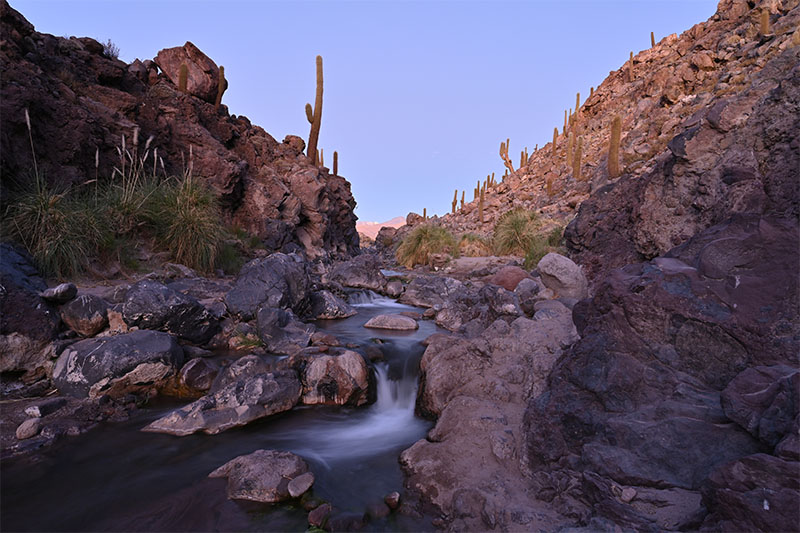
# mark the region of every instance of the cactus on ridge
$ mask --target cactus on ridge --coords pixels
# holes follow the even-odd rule
[[[334,176],[338,176],[338,152],[334,150],[333,157],[333,174]]]
[[[508,156],[508,144],[509,142],[508,139],[506,143],[501,142],[500,147],[499,154],[503,160],[505,166],[509,171],[513,173],[514,171],[513,165],[511,161]]]
[[[316,161],[317,157],[317,145],[320,130],[323,98],[323,67],[322,58],[319,54],[316,58],[316,86],[315,103],[313,109],[308,102],[305,107],[306,115],[307,119],[311,125],[306,156],[311,162]]]
[[[557,143],[558,131],[557,126],[555,129],[554,127],[552,146],[552,154],[555,158],[557,147]]]

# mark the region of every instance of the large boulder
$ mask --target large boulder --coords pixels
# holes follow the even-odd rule
[[[132,286],[127,292],[122,309],[123,318],[128,326],[165,331],[193,343],[202,344],[210,340],[219,331],[219,320],[195,299],[172,289],[161,283],[150,280],[143,280]]]
[[[483,330],[500,317],[510,320],[523,315],[516,298],[515,293],[496,285],[489,284],[478,289],[464,286],[447,297],[437,314],[435,320],[436,324],[450,331],[463,331],[471,336]]]
[[[103,298],[89,294],[84,294],[70,301],[60,308],[61,317],[65,324],[78,334],[86,337],[90,337],[95,335],[104,329],[108,324],[107,312],[110,305]]]
[[[32,260],[28,254],[7,243],[0,243],[0,372],[25,372],[32,373],[38,369],[51,369],[50,354],[47,347],[56,336],[60,322],[58,313],[38,295],[48,287],[35,267]]]
[[[488,282],[492,284],[498,285],[509,291],[514,291],[521,281],[530,277],[530,273],[519,266],[508,265],[501,268],[488,279]]]
[[[141,330],[110,337],[83,340],[66,347],[59,357],[53,372],[54,384],[62,393],[78,397],[120,396],[130,392],[147,391],[151,390],[176,373],[184,359],[183,351],[173,336],[162,332]]]
[[[321,290],[311,294],[308,316],[314,319],[336,319],[347,318],[354,315],[358,312],[343,300],[328,290]]]
[[[326,354],[316,353],[293,356],[290,361],[290,365],[298,371],[303,387],[301,400],[302,404],[311,405],[319,404],[326,405],[351,405],[355,406],[365,404],[369,398],[369,371],[363,357],[358,353],[348,350],[338,350]]]
[[[219,69],[216,64],[192,43],[188,41],[182,46],[160,50],[154,60],[162,72],[177,86],[179,82],[181,65],[186,65],[187,73],[186,92],[210,103],[214,103],[217,95],[219,75]]]
[[[382,264],[378,256],[374,254],[367,253],[363,253],[350,260],[335,264],[327,275],[327,280],[331,282],[338,283],[346,287],[366,289],[382,292],[385,287],[387,281],[381,272]]]
[[[281,309],[267,307],[263,307],[258,311],[257,319],[258,334],[266,350],[275,354],[291,354],[296,353],[309,344],[311,337],[315,330],[314,325],[302,323],[292,312]]]
[[[588,282],[581,268],[568,258],[552,252],[545,255],[539,262],[537,267],[541,276],[542,283],[559,297],[579,300],[588,297]]]
[[[307,264],[298,254],[275,253],[265,258],[253,260],[243,266],[232,289],[225,296],[225,302],[229,311],[245,320],[249,320],[255,317],[259,309],[264,306],[274,308],[292,309],[296,312],[300,312],[300,306],[308,295],[310,284]]]
[[[211,393],[150,423],[142,431],[164,433],[180,436],[184,436],[201,431],[207,434],[216,434],[231,428],[242,426],[261,418],[291,409],[299,400],[301,392],[301,385],[294,370],[244,376],[219,388],[213,387]]]
[[[421,307],[429,308],[442,304],[452,295],[458,291],[463,287],[463,283],[455,279],[441,276],[429,275],[421,275],[416,277],[406,286],[404,291],[398,300],[401,303]]]
[[[267,450],[258,450],[250,454],[239,456],[226,463],[209,474],[210,478],[224,477],[228,479],[227,492],[229,499],[246,500],[265,503],[274,503],[286,500],[291,498],[289,487],[290,483],[308,472],[308,466],[302,458],[290,452]]]

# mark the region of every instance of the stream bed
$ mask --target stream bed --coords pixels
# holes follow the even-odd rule
[[[135,413],[124,423],[106,424],[37,453],[35,457],[3,462],[0,478],[0,529],[10,531],[306,531],[308,514],[297,504],[259,504],[227,500],[224,479],[209,479],[206,475],[232,458],[261,449],[288,450],[304,458],[316,477],[312,494],[333,504],[338,510],[362,513],[368,504],[379,502],[391,491],[403,492],[403,478],[398,459],[400,452],[425,435],[432,424],[414,416],[419,364],[424,348],[419,342],[437,330],[432,321],[419,321],[419,330],[408,332],[365,329],[362,324],[377,314],[418,310],[368,293],[355,293],[351,299],[359,314],[347,319],[316,322],[318,329],[335,335],[343,343],[378,344],[386,360],[376,363],[377,401],[366,407],[302,407],[212,436],[202,434],[180,437],[139,431],[143,426],[188,402],[156,401]],[[366,529],[373,531],[416,531],[430,528],[430,523],[395,512],[388,518],[371,522]]]

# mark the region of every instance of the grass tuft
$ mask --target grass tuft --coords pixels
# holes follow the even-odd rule
[[[500,255],[511,254],[524,256],[530,249],[539,228],[538,218],[535,212],[519,208],[507,212],[500,217],[494,228],[493,240],[496,253]]]
[[[407,268],[411,268],[418,264],[428,264],[430,260],[430,254],[445,253],[458,257],[458,244],[454,236],[443,227],[426,224],[416,227],[402,242],[398,248],[396,254],[398,262]]]

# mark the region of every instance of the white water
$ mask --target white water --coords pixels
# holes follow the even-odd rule
[[[408,306],[398,303],[394,300],[380,295],[370,290],[359,290],[348,294],[348,302],[351,306],[358,307],[377,307],[398,308],[413,309]]]

